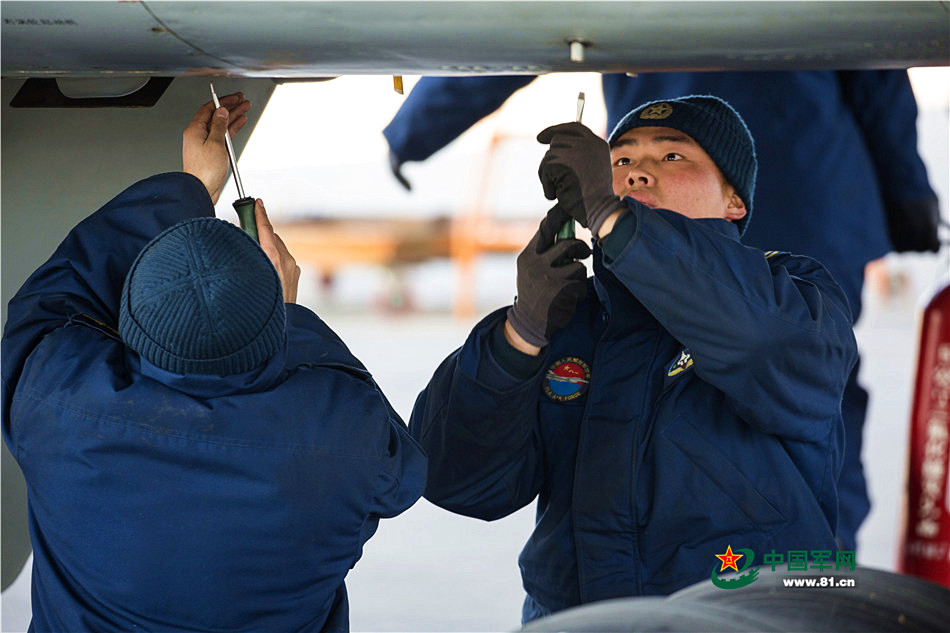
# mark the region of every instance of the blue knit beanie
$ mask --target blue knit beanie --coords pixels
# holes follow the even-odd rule
[[[119,316],[119,332],[126,345],[158,367],[179,374],[202,374],[229,375],[248,371],[262,364],[282,347],[285,335],[285,311],[280,280],[274,267],[263,251],[245,231],[223,220],[205,217],[183,221],[162,232],[142,249],[126,277],[122,292]]]
[[[690,136],[706,151],[745,204],[748,213],[736,223],[741,236],[751,216],[757,166],[753,138],[741,117],[727,102],[710,95],[694,95],[674,99],[649,102],[638,107],[623,117],[608,137],[608,144],[612,146],[623,134],[634,128],[656,126],[676,129]]]

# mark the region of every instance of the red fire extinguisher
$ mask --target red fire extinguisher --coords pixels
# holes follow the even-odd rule
[[[910,430],[908,469],[906,475],[905,508],[898,566],[898,571],[923,578],[950,587],[950,487],[947,482],[950,471],[950,281],[942,285],[925,307],[921,321],[917,371],[913,396]]]

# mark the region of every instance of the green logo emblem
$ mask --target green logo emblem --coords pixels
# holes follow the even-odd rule
[[[718,578],[717,571],[714,567],[711,573],[711,580],[715,586],[724,589],[737,589],[748,585],[757,580],[759,568],[756,567],[743,574],[752,563],[754,559],[754,552],[749,549],[739,549],[739,554],[734,554],[729,544],[726,553],[722,555],[714,555],[722,561],[719,572],[725,571],[728,567],[736,571],[739,575],[734,578],[726,579]],[[741,569],[737,566],[736,561],[743,557],[747,559]]]

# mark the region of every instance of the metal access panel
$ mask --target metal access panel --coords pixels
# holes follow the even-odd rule
[[[791,2],[639,1],[578,2],[145,2],[7,2],[2,4],[2,76],[201,75],[298,78],[346,74],[534,74],[571,71],[634,72],[669,70],[762,70],[874,68],[946,65],[950,62],[950,16],[947,2],[881,2],[873,1]],[[567,48],[573,39],[585,44],[583,61],[571,61]]]

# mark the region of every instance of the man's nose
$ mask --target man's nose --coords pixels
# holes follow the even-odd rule
[[[638,165],[631,167],[626,176],[626,183],[628,187],[639,186],[652,186],[654,183],[654,178],[652,174]]]

